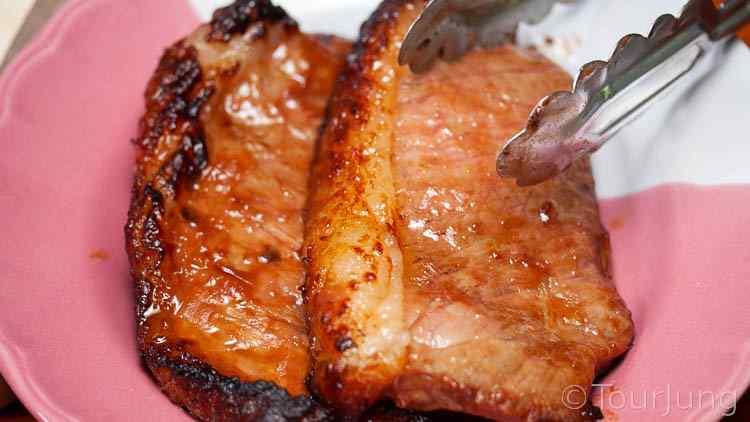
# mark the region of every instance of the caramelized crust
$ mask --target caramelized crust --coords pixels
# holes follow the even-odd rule
[[[311,182],[312,188],[305,237],[305,250],[309,263],[306,285],[311,334],[313,338],[314,373],[313,384],[316,390],[347,416],[356,416],[385,395],[405,364],[409,337],[405,326],[403,310],[402,253],[397,241],[394,185],[390,159],[394,109],[396,105],[395,85],[403,69],[396,64],[400,36],[418,15],[418,8],[404,1],[386,0],[364,25],[350,61],[339,80],[333,94]]]
[[[493,163],[500,143],[522,127],[535,103],[549,92],[569,88],[569,76],[538,54],[511,47],[473,52],[459,62],[439,64],[425,75],[416,75],[396,63],[401,38],[424,5],[424,1],[386,0],[363,28],[352,59],[336,85],[316,160],[305,239],[305,252],[308,258],[307,305],[313,343],[314,388],[342,414],[356,417],[372,403],[392,397],[399,406],[422,410],[447,409],[499,420],[591,420],[598,415],[584,395],[565,397],[566,391],[588,391],[596,374],[629,347],[633,334],[632,320],[608,275],[608,236],[600,224],[589,161],[580,161],[559,178],[526,190],[496,176]]]
[[[146,363],[170,398],[202,420],[323,420],[330,414],[308,396],[305,380],[309,370],[308,343],[300,289],[305,275],[298,252],[302,239],[302,209],[306,199],[308,173],[318,129],[333,84],[349,44],[331,37],[311,37],[300,33],[283,11],[264,0],[243,0],[216,12],[213,21],[167,50],[146,91],[147,111],[141,122],[133,196],[126,232],[131,271],[137,287],[138,346]]]

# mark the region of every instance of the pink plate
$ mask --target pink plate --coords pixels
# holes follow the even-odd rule
[[[132,139],[143,107],[142,92],[163,48],[194,28],[199,20],[185,0],[74,0],[67,3],[38,38],[1,74],[0,88],[0,261],[7,274],[0,278],[0,372],[39,420],[68,421],[190,420],[161,394],[139,362],[134,339],[134,294],[124,250],[123,232],[133,167]],[[594,393],[609,420],[632,421],[656,420],[663,414],[671,420],[717,420],[750,383],[750,248],[746,247],[750,234],[750,187],[743,185],[700,187],[684,184],[658,186],[640,193],[602,201],[603,219],[611,230],[617,285],[634,315],[638,333],[633,349]]]

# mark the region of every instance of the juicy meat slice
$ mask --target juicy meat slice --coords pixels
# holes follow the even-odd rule
[[[336,86],[315,169],[305,241],[309,264],[307,287],[308,310],[313,337],[314,387],[343,414],[356,415],[378,399],[391,398],[400,406],[422,410],[446,409],[502,420],[588,420],[596,415],[583,393],[564,402],[563,394],[575,385],[588,392],[597,373],[629,347],[634,333],[630,314],[617,293],[608,272],[608,237],[600,222],[589,161],[583,159],[558,178],[531,188],[520,188],[496,175],[494,165],[500,141],[522,128],[532,108],[545,94],[570,87],[568,75],[535,52],[509,47],[473,52],[456,64],[439,63],[426,75],[415,75],[396,63],[400,39],[425,3],[388,0],[364,27],[353,58]]]
[[[329,413],[308,396],[305,380],[310,364],[301,290],[305,275],[299,254],[303,235],[302,210],[307,197],[308,174],[318,130],[331,89],[350,44],[337,38],[308,36],[299,32],[294,22],[280,9],[263,0],[243,0],[216,12],[213,20],[167,50],[146,92],[147,109],[140,131],[134,192],[126,233],[132,274],[137,284],[138,344],[147,364],[170,397],[203,420],[317,420],[327,418]]]
[[[395,227],[403,254],[404,314],[410,337],[407,362],[392,391],[400,405],[422,409],[445,408],[496,418],[508,415],[554,419],[575,419],[578,415],[561,400],[566,389],[575,385],[588,390],[598,370],[627,349],[633,336],[630,315],[616,292],[608,272],[608,237],[600,223],[589,161],[582,160],[558,179],[530,188],[518,188],[513,181],[497,177],[494,164],[499,139],[507,139],[517,130],[538,99],[551,92],[567,88],[570,81],[565,73],[535,53],[506,46],[492,51],[476,51],[454,65],[440,64],[424,77],[404,75],[399,82],[392,156],[398,215]]]

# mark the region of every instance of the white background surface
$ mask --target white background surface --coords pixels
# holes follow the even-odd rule
[[[22,24],[28,12],[32,7],[34,0],[0,0],[0,62],[1,62],[15,35]]]
[[[712,70],[708,78],[699,84],[682,81],[666,100],[650,109],[641,119],[625,129],[595,156],[594,164],[599,196],[603,198],[619,196],[671,182],[683,182],[707,185],[733,183],[750,183],[750,49],[737,43],[722,62]],[[573,75],[582,64],[592,60],[608,58],[617,42],[623,35],[634,32],[647,34],[656,18],[663,13],[679,13],[684,2],[680,0],[580,0],[577,6],[559,6],[539,27],[529,29],[528,37],[540,42],[545,34],[553,36],[556,41],[552,48],[539,47]],[[276,0],[279,4],[298,20],[304,30],[314,32],[331,32],[354,38],[360,25],[378,4],[380,0]],[[229,2],[218,0],[190,0],[203,19],[208,19],[215,7]]]

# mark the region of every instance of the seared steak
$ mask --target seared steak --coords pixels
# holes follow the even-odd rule
[[[307,197],[308,172],[326,102],[350,44],[332,37],[315,37],[302,34],[282,10],[263,0],[244,0],[218,11],[211,22],[167,50],[145,93],[147,109],[136,144],[138,148],[136,176],[126,234],[132,274],[137,284],[138,345],[146,363],[170,398],[202,420],[318,420],[328,418],[330,413],[309,397],[305,383],[310,364],[301,290],[304,274],[299,252],[303,235],[302,210]]]
[[[365,26],[344,74],[335,87],[315,167],[304,246],[309,266],[306,286],[308,315],[313,336],[314,388],[343,415],[355,416],[383,398],[393,398],[399,406],[422,410],[448,409],[500,420],[588,420],[596,415],[584,397],[597,373],[631,345],[633,323],[608,274],[608,237],[600,222],[589,161],[581,160],[562,176],[532,188],[521,188],[495,174],[495,157],[501,142],[523,127],[534,104],[547,93],[569,88],[569,76],[535,52],[509,46],[474,52],[455,64],[440,63],[425,75],[416,75],[396,63],[400,43],[408,27],[424,5],[422,1],[386,0]]]

